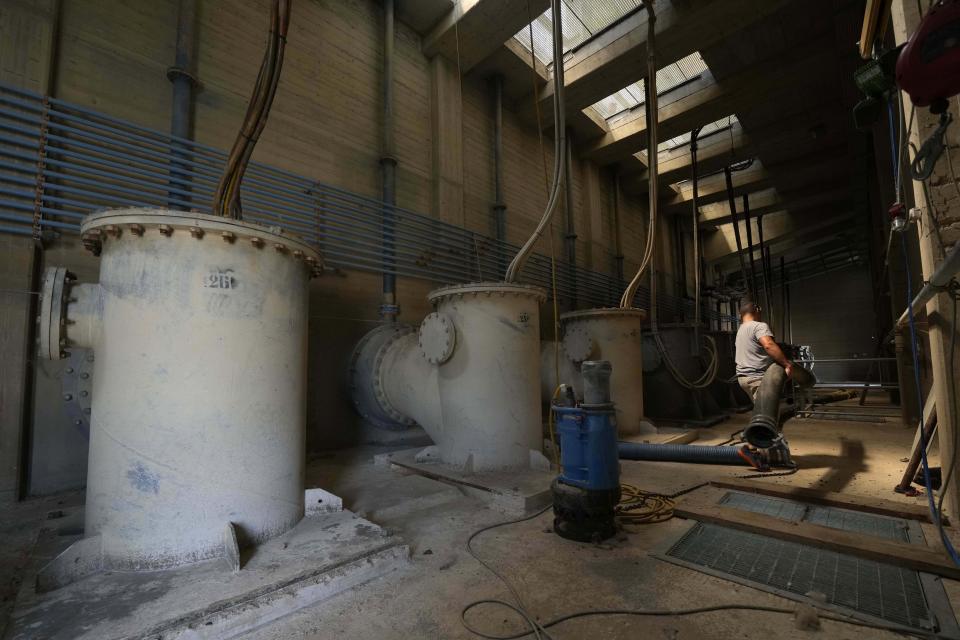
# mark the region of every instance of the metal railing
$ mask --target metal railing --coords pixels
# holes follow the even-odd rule
[[[799,359],[794,361],[798,364],[814,366],[818,379],[812,390],[801,392],[795,389],[794,396],[802,400],[795,414],[799,417],[822,419],[834,419],[873,422],[885,422],[885,418],[899,418],[901,414],[900,406],[889,402],[865,404],[866,393],[873,391],[887,391],[899,389],[895,367],[896,357],[832,357],[830,358]],[[864,372],[863,379],[853,380],[822,379],[824,371],[828,372],[837,367],[848,367],[852,364],[870,366]],[[856,404],[835,403],[832,399],[818,401],[815,390],[837,390],[860,391],[860,401]],[[893,369],[885,374],[884,369],[888,365]]]
[[[0,232],[34,236],[78,233],[81,220],[92,211],[122,207],[159,207],[208,212],[226,156],[225,151],[141,126],[58,99],[0,84]],[[246,220],[281,227],[316,245],[330,268],[395,273],[442,284],[500,279],[518,246],[414,212],[261,163],[251,163],[241,193]],[[558,261],[556,272],[558,297],[577,300],[579,306],[615,306],[626,284],[615,277]],[[551,262],[549,256],[534,254],[523,273],[524,281],[551,289]],[[658,306],[661,317],[680,319],[692,317],[692,301],[661,293]],[[640,308],[649,306],[649,291],[642,287],[634,301]],[[393,221],[387,233],[384,228],[384,213]]]

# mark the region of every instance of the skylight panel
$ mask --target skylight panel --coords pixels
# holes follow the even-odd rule
[[[682,59],[659,69],[657,73],[657,90],[659,97],[709,70],[698,51]],[[609,119],[625,111],[635,108],[645,102],[644,81],[642,80],[630,85],[593,105],[604,118]],[[629,95],[633,99],[627,99]]]
[[[564,40],[563,51],[565,55],[581,45],[641,5],[640,0],[561,0],[561,18],[563,22]],[[513,37],[529,51],[532,49],[538,61],[549,67],[552,63],[552,15],[548,10],[533,20],[533,43],[530,37],[530,25],[524,27]]]
[[[703,126],[698,136],[698,141],[702,140],[707,136],[728,130],[738,121],[736,115],[731,115]],[[658,148],[658,152],[671,151],[690,143],[691,139],[691,132],[687,132],[681,135],[659,143]]]

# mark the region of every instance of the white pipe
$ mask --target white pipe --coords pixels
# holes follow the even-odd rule
[[[577,397],[582,399],[583,392],[579,366],[583,360],[608,360],[611,364],[612,370],[610,382],[611,398],[615,404],[619,436],[626,436],[655,431],[644,415],[643,390],[642,324],[647,313],[639,309],[608,308],[569,312],[562,315],[563,338],[560,350],[560,383],[571,384]],[[546,404],[551,401],[555,388],[556,368],[555,363],[556,343],[544,340],[541,347],[541,398]]]
[[[418,332],[393,326],[380,326],[362,338],[352,357],[350,377],[354,402],[361,415],[372,424],[387,428],[419,423],[436,444],[421,453],[420,459],[432,459],[468,471],[505,470],[548,466],[542,455],[542,424],[540,390],[539,304],[546,298],[543,290],[525,285],[498,283],[478,283],[441,288],[428,295],[436,310],[423,321]]]
[[[102,323],[103,302],[102,297],[102,287],[98,284],[77,284],[70,288],[65,312],[67,321],[65,330],[68,341],[68,346],[92,349],[99,340]]]
[[[895,331],[899,331],[908,325],[910,315],[916,316],[929,300],[942,291],[960,271],[960,242],[958,242],[945,257],[939,266],[932,275],[929,281],[918,293],[911,303],[909,308],[903,312],[896,324]]]
[[[209,215],[167,210],[110,210],[86,217],[81,229],[84,244],[100,256],[100,284],[63,286],[60,302],[45,294],[43,325],[66,328],[66,346],[85,346],[96,350],[97,373],[93,380],[91,427],[85,517],[85,541],[43,569],[53,585],[79,577],[72,556],[80,554],[87,569],[143,570],[164,568],[224,555],[226,531],[238,528],[247,542],[258,543],[292,528],[304,515],[308,279],[319,267],[319,255],[308,245],[276,229]],[[62,324],[53,320],[58,306],[64,316]]]

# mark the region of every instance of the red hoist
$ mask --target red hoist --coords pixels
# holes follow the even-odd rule
[[[923,107],[930,106],[933,113],[942,113],[947,108],[947,100],[960,92],[960,0],[941,0],[931,7],[899,55],[896,66],[896,80],[901,89],[908,93],[916,106]]]
[[[932,173],[935,165],[946,146],[945,133],[953,118],[948,109],[950,98],[960,93],[960,0],[938,0],[928,11],[900,53],[896,65],[896,81],[898,86],[909,95],[914,105],[920,107],[929,107],[931,112],[940,116],[939,125],[930,137],[923,143],[911,165],[911,176],[916,180],[926,180]]]

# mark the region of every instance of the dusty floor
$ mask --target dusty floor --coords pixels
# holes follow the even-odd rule
[[[464,543],[474,530],[510,517],[449,485],[375,465],[373,456],[386,448],[369,447],[332,453],[313,460],[308,469],[310,486],[321,486],[343,497],[345,506],[403,536],[413,553],[408,567],[299,612],[244,636],[256,640],[307,639],[477,638],[462,626],[459,613],[469,602],[481,599],[511,599],[506,587],[467,553]],[[483,533],[473,547],[510,579],[530,610],[541,620],[588,608],[675,608],[730,603],[761,604],[795,608],[791,601],[657,560],[647,554],[665,548],[691,525],[678,518],[662,524],[635,527],[602,546],[569,543],[550,532],[551,516],[546,513],[536,519]],[[923,498],[907,498],[893,493],[914,433],[894,422],[878,423],[801,420],[788,422],[788,437],[801,470],[792,476],[764,480],[917,503]],[[818,634],[796,629],[792,617],[780,614],[725,611],[681,618],[595,617],[569,621],[550,630],[555,640],[590,638],[643,638],[674,640],[701,638],[842,638],[899,636],[826,621]],[[748,474],[746,468],[624,461],[623,480],[648,490],[668,493],[712,478]],[[30,532],[44,525],[47,512],[77,501],[76,494],[21,504],[0,529],[4,551],[0,558],[0,590],[9,579],[30,543]],[[518,617],[506,609],[484,605],[471,614],[470,621],[488,634],[505,635],[523,629]],[[697,445],[722,441],[746,419],[740,415],[702,433]],[[952,602],[960,604],[960,590],[947,583]],[[719,490],[706,488],[697,491],[698,498]],[[928,541],[936,539],[931,528],[927,528]]]
[[[409,495],[393,500],[411,478],[372,464],[370,451],[353,451],[320,461],[313,469],[331,490],[344,496],[346,506],[384,505],[365,512],[372,520],[398,531],[412,546],[412,561],[409,569],[310,608],[248,636],[260,640],[296,638],[477,638],[461,626],[460,610],[476,599],[495,598],[511,600],[507,588],[465,552],[466,538],[477,528],[505,519],[504,515],[446,488],[419,503]],[[546,514],[534,520],[484,533],[474,544],[479,553],[509,577],[537,618],[546,620],[568,612],[590,608],[675,608],[725,603],[746,603],[793,607],[793,602],[654,559],[647,554],[671,542],[691,525],[683,519],[635,528],[602,547],[572,543],[549,533],[551,518]],[[886,424],[796,420],[789,424],[790,443],[802,470],[793,476],[766,480],[915,502],[921,499],[895,495],[891,490],[899,479],[914,433],[891,421]],[[797,630],[790,616],[727,611],[684,618],[591,618],[567,622],[550,631],[555,638],[644,638],[674,640],[701,638],[810,638],[811,632]],[[672,492],[713,477],[745,474],[745,469],[665,463],[623,462],[624,480],[649,490]],[[503,608],[477,608],[470,621],[489,634],[504,635],[522,628],[516,616]],[[895,635],[824,621],[820,638],[891,637]],[[704,431],[700,444],[722,441],[744,417]],[[950,589],[952,600],[959,603],[960,591]],[[420,489],[423,478],[413,478]]]

